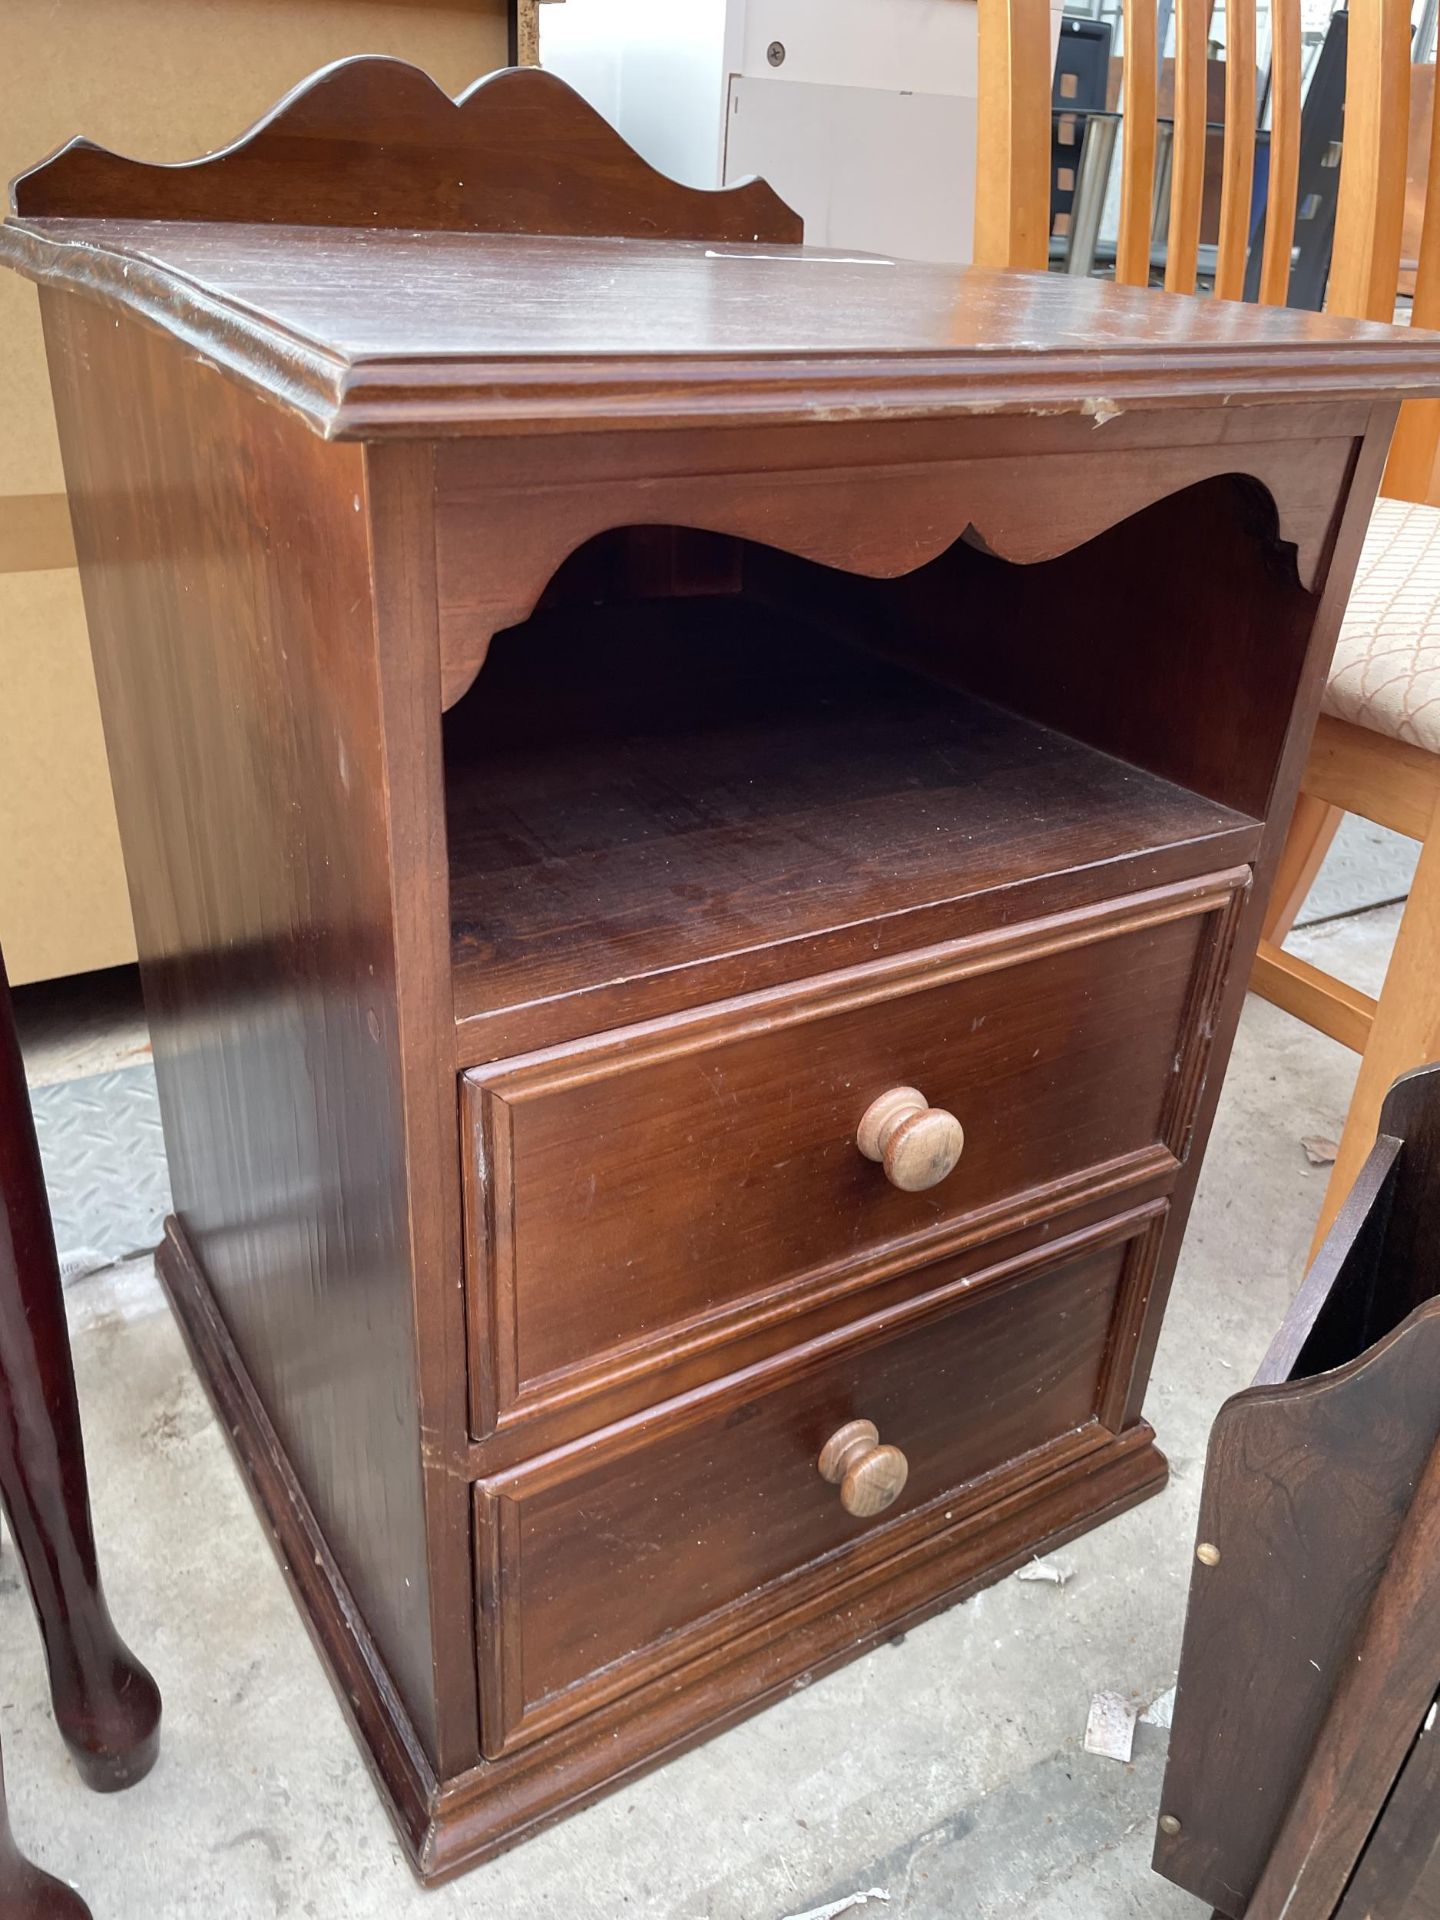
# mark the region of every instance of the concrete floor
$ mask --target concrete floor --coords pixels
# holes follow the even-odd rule
[[[1354,1081],[1354,1056],[1252,999],[1222,1104],[1147,1406],[1174,1469],[1165,1494],[1063,1551],[1067,1585],[1007,1581],[434,1894],[415,1887],[144,1261],[83,1279],[69,1291],[96,1515],[112,1609],[166,1695],[165,1752],[153,1776],[127,1795],[90,1797],[67,1762],[50,1717],[37,1638],[9,1547],[0,1561],[0,1719],[14,1828],[30,1856],[81,1887],[99,1920],[423,1915],[624,1916],[628,1920],[780,1920],[874,1891],[863,1911],[896,1919],[1203,1920],[1204,1908],[1148,1871],[1167,1734],[1142,1724],[1132,1765],[1086,1755],[1080,1746],[1091,1693],[1112,1688],[1147,1706],[1173,1684],[1206,1436],[1219,1402],[1247,1382],[1296,1284],[1326,1176],[1300,1150],[1301,1136],[1336,1134]],[[1348,917],[1307,928],[1292,944],[1374,990],[1399,909],[1352,913],[1356,889],[1385,900],[1381,855],[1360,846],[1357,872],[1321,903]]]

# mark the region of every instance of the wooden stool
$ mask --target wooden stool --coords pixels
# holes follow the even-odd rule
[[[4,964],[0,955],[0,1492],[40,1623],[56,1721],[85,1783],[101,1793],[127,1787],[145,1776],[157,1757],[161,1703],[154,1681],[119,1638],[106,1606],[97,1567],[81,1433],[56,1251]],[[73,1920],[89,1911],[70,1889],[23,1858],[11,1837],[0,1776],[0,1912],[9,1920]]]

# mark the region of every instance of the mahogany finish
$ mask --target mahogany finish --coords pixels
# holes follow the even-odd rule
[[[1336,1920],[1428,1920],[1440,1910],[1440,1740],[1432,1723],[1419,1732],[1378,1822],[1370,1835],[1336,1915]]]
[[[482,1658],[482,1716],[492,1754],[529,1739],[769,1619],[781,1631],[790,1590],[822,1574],[832,1596],[841,1594],[853,1570],[958,1527],[950,1496],[1020,1461],[1027,1478],[1042,1476],[1059,1441],[1071,1443],[1099,1420],[1108,1337],[1124,1286],[1143,1287],[1148,1278],[1122,1242],[1054,1266],[1031,1258],[977,1274],[936,1269],[924,1276],[929,1290],[904,1308],[862,1317],[796,1353],[744,1371],[672,1414],[657,1409],[483,1484],[478,1520],[482,1563],[499,1629]],[[828,1491],[816,1461],[847,1417],[872,1422],[910,1469],[894,1501],[850,1503]],[[1124,1224],[1142,1236],[1153,1214]],[[1087,1238],[1114,1242],[1110,1225]]]
[[[245,394],[192,363],[171,385],[165,342],[86,303],[65,301],[45,314],[52,351],[106,366],[124,402],[112,420],[79,419],[79,396],[66,382],[56,391],[116,804],[129,822],[132,891],[174,1195],[187,1236],[225,1304],[226,1326],[249,1367],[266,1376],[266,1353],[291,1356],[268,1383],[267,1407],[417,1723],[430,1724],[426,1554],[417,1391],[408,1362],[414,1334],[407,1288],[412,1177],[403,1144],[395,905],[387,869],[386,770],[367,610],[372,606],[359,449],[330,449],[280,411],[247,407]],[[316,1382],[301,1357],[318,1346],[347,1349],[345,1376]],[[126,554],[103,595],[96,590],[106,550]],[[138,868],[168,878],[163,888],[133,884]],[[132,636],[144,622],[152,643],[137,652]],[[272,622],[295,642],[272,649]]]
[[[424,72],[400,60],[364,56],[339,61],[299,85],[232,146],[194,162],[172,165],[137,162],[78,138],[12,184],[12,207],[25,217],[176,222],[238,221],[283,226],[414,230],[419,209],[432,232],[625,236],[791,243],[802,239],[801,221],[763,181],[752,180],[714,194],[682,186],[642,163],[587,102],[557,78],[532,67],[484,76],[453,102]],[[557,172],[575,185],[562,199],[553,191]]]
[[[501,74],[453,107],[420,78],[381,61],[332,69],[213,162],[150,170],[73,148],[24,180],[0,253],[40,283],[67,475],[146,982],[176,1204],[161,1264],[177,1314],[420,1873],[439,1879],[1156,1489],[1165,1469],[1140,1409],[1155,1339],[1286,815],[1399,397],[1440,391],[1440,345],[1381,327],[1167,300],[1089,283],[838,259],[805,248],[766,189],[706,197],[663,183],[552,79]],[[914,1088],[925,1164],[868,1159],[858,1136],[875,1100]]]
[[[9,1920],[92,1920],[91,1910],[81,1897],[67,1884],[37,1867],[20,1852],[12,1834],[5,1798],[3,1768],[0,1768],[0,1908]]]
[[[1204,1489],[1155,1867],[1220,1910],[1250,1920],[1329,1920],[1430,1911],[1407,1903],[1433,1872],[1440,1799],[1432,1743],[1420,1735],[1440,1685],[1440,1301],[1435,1294],[1434,1248],[1440,1225],[1440,1068],[1408,1074],[1390,1090],[1375,1147],[1250,1388],[1226,1403],[1212,1432]]]
[[[40,1625],[56,1722],[84,1782],[96,1792],[118,1791],[144,1778],[158,1755],[161,1702],[155,1682],[117,1634],[100,1583],[91,1519],[84,1453],[57,1258],[35,1131],[3,960],[0,954],[0,1495]],[[72,1891],[22,1858],[11,1835],[0,1776],[0,1906],[17,1920],[83,1920],[89,1911]]]
[[[550,610],[497,639],[476,694],[446,716],[446,745],[454,988],[463,1059],[472,1064],[743,992],[1088,903],[1100,869],[1106,896],[1251,860],[1259,837],[1255,820],[958,692],[945,697],[930,683],[859,650],[858,638],[884,632],[883,618],[854,622],[855,581],[826,573],[824,587],[846,597],[845,645],[812,626],[818,592],[796,613],[776,614],[764,555],[742,545],[735,550],[746,592]]]
[[[741,999],[468,1074],[464,1151],[473,1237],[471,1321],[478,1432],[662,1369],[682,1350],[707,1354],[709,1371],[724,1369],[730,1339],[754,1332],[757,1313],[785,1343],[801,1310],[841,1295],[857,1296],[883,1266],[912,1263],[997,1232],[1003,1223],[1053,1218],[1092,1189],[1100,1173],[1174,1177],[1202,1080],[1205,1024],[1214,1017],[1215,947],[1226,938],[1243,869]],[[925,1084],[962,1118],[968,1144],[951,1178],[921,1194],[889,1184],[856,1147],[857,1124],[895,1075]]]

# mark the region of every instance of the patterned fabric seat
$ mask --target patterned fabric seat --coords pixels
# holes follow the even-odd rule
[[[1440,509],[1382,498],[1376,503],[1343,623],[1323,707],[1335,717],[1440,754]]]

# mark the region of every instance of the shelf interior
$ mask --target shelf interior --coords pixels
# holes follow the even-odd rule
[[[498,636],[473,690],[447,717],[445,739],[455,1007],[458,1021],[663,975],[825,932],[1071,870],[1135,860],[1151,850],[1228,837],[1226,858],[1246,817],[1066,736],[936,682],[740,592],[601,605],[559,605]]]

